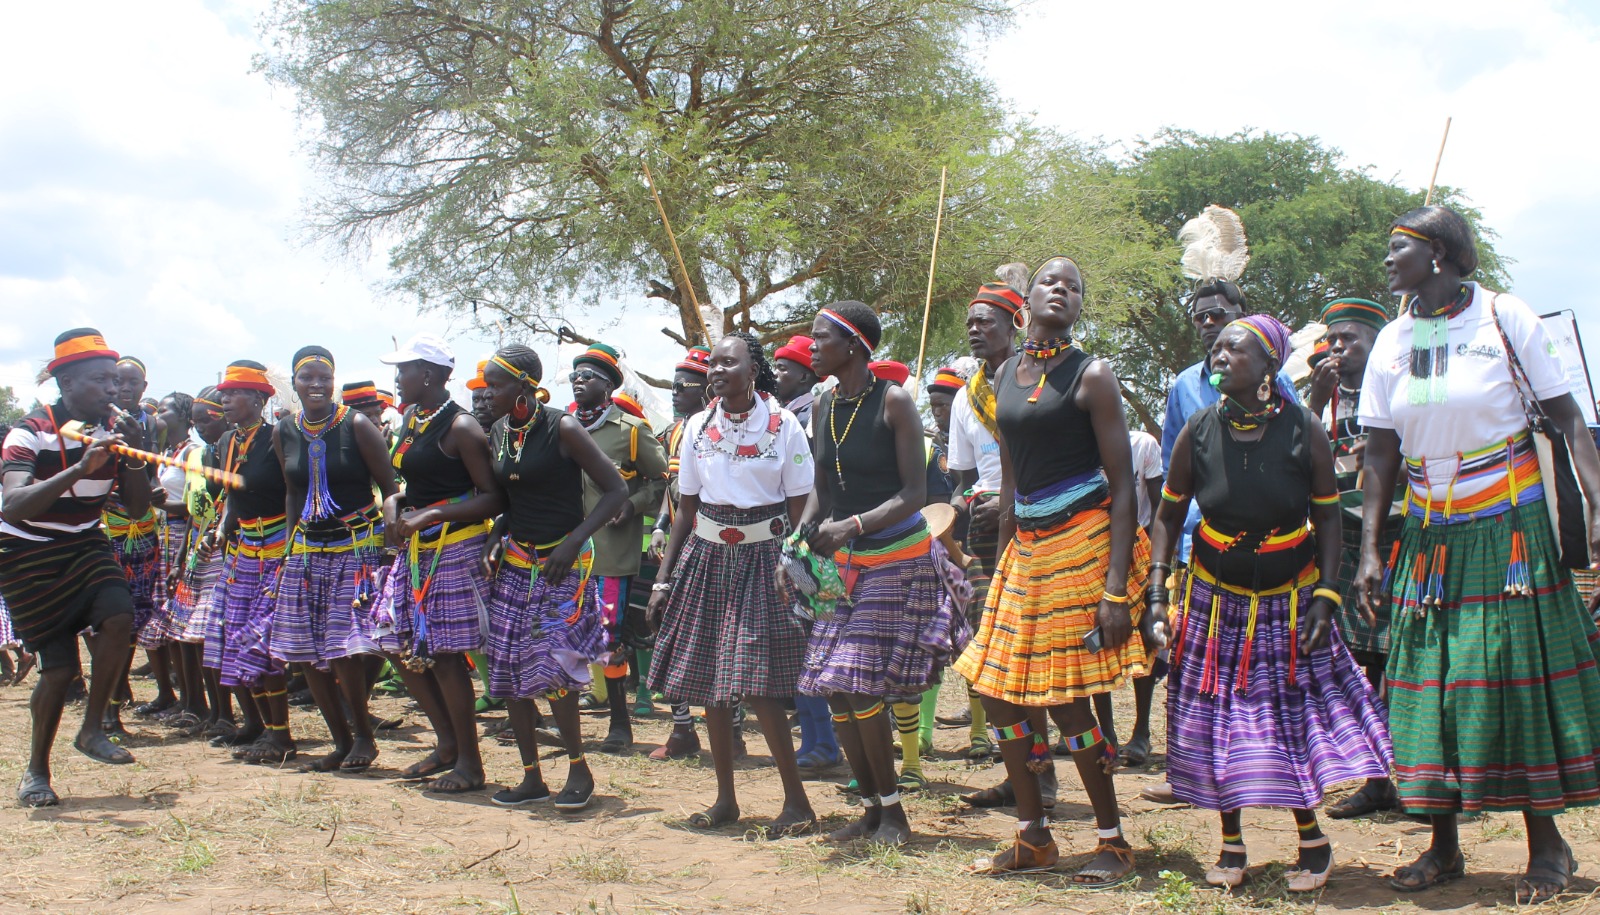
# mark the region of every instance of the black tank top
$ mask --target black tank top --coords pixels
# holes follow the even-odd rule
[[[1028,402],[1035,385],[1020,386],[1015,375],[1021,356],[1013,356],[1002,365],[993,383],[996,394],[996,420],[1011,458],[1017,494],[1031,494],[1064,480],[1103,466],[1090,414],[1076,406],[1075,399],[1083,374],[1094,358],[1075,348],[1057,365],[1049,371],[1035,403]]]
[[[508,504],[504,515],[507,530],[513,539],[536,545],[552,543],[570,534],[584,519],[582,470],[576,461],[561,454],[559,428],[562,411],[540,404],[538,418],[527,431],[519,455],[516,446],[517,433],[509,429],[508,417],[497,420],[492,430],[496,477],[507,494]]]
[[[832,518],[836,520],[872,510],[896,495],[902,487],[896,456],[894,434],[887,421],[885,407],[890,382],[875,377],[861,399],[849,402],[838,398],[836,390],[826,395],[827,407],[815,415],[815,444],[825,483],[831,496]],[[841,468],[844,478],[842,485],[836,468]]]
[[[274,424],[263,422],[242,457],[237,451],[234,442],[242,439],[238,430],[230,430],[219,443],[218,451],[226,457],[231,450],[235,466],[229,468],[243,476],[244,486],[240,489],[231,491],[228,497],[235,519],[240,522],[281,516],[285,513],[287,493],[282,467],[272,446]]]
[[[314,530],[342,528],[336,517],[371,508],[373,504],[373,480],[356,441],[354,411],[350,410],[338,424],[323,433],[322,440],[326,445],[326,467],[329,490],[335,504],[334,517],[313,523],[301,521],[306,528]],[[304,491],[310,484],[309,442],[296,422],[289,422],[281,435],[285,473],[295,486]]]
[[[447,455],[442,448],[443,438],[463,409],[453,401],[447,401],[423,428],[411,428],[417,407],[409,407],[401,432],[401,444],[396,447],[404,449],[398,469],[406,483],[405,507],[423,508],[445,500],[473,493],[474,482],[460,458]]]
[[[1307,522],[1312,488],[1312,474],[1307,425],[1320,422],[1302,405],[1288,403],[1280,414],[1268,421],[1261,438],[1254,442],[1236,442],[1221,416],[1219,403],[1200,411],[1189,420],[1194,496],[1205,522],[1225,538],[1243,537],[1223,551],[1214,546],[1198,531],[1194,539],[1193,558],[1223,582],[1243,588],[1264,589],[1281,585],[1294,577],[1317,555],[1313,536],[1294,549],[1263,552],[1258,547],[1265,536],[1291,534]]]

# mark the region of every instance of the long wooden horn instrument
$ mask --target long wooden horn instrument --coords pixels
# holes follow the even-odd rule
[[[208,480],[230,489],[243,488],[244,481],[241,475],[208,466],[192,467],[184,460],[157,453],[134,448],[118,443],[111,443],[107,449],[118,455],[160,465],[180,468],[190,472],[198,473]],[[82,422],[74,420],[63,425],[60,430],[61,436],[76,441],[86,443],[94,441],[95,437],[86,433]]]

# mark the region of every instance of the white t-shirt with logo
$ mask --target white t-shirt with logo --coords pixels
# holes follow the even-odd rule
[[[1164,474],[1160,442],[1149,434],[1140,430],[1130,430],[1129,434],[1133,468],[1135,472],[1135,486],[1138,508],[1138,523],[1141,528],[1148,527],[1153,519],[1153,511],[1146,484],[1148,480],[1164,478]]]
[[[953,470],[977,470],[977,480],[973,487],[975,491],[999,491],[1001,484],[1001,459],[998,442],[976,417],[971,406],[967,389],[963,387],[954,397],[949,438],[948,466]]]
[[[709,411],[703,411],[687,420],[680,448],[678,481],[681,494],[698,496],[703,502],[740,508],[753,508],[781,503],[791,497],[809,494],[814,487],[815,475],[811,447],[804,428],[791,412],[778,406],[775,399],[759,398],[744,426],[745,432],[737,443],[724,440],[723,445],[757,445],[764,439],[772,409],[777,408],[782,418],[777,434],[758,455],[734,456],[719,448],[700,432],[707,422]]]
[[[1448,321],[1448,353],[1445,402],[1414,405],[1409,402],[1410,363],[1415,319],[1406,312],[1379,332],[1370,354],[1361,389],[1359,421],[1365,427],[1396,430],[1402,454],[1408,459],[1425,461],[1428,486],[1437,501],[1448,498],[1461,454],[1500,445],[1526,429],[1528,424],[1488,300],[1493,293],[1472,282],[1473,300],[1463,312]],[[1508,294],[1498,294],[1494,300],[1500,323],[1527,374],[1536,399],[1542,400],[1569,393],[1569,380],[1559,355],[1540,320],[1526,303]],[[1483,474],[1456,483],[1453,494],[1458,499],[1485,491],[1505,474]]]

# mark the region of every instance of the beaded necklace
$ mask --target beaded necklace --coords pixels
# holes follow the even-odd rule
[[[326,433],[338,426],[348,415],[351,408],[341,403],[322,420],[314,421],[307,419],[304,409],[295,416],[296,426],[306,441],[308,472],[309,477],[305,502],[301,511],[301,521],[320,521],[332,516],[340,509],[333,498],[329,488]]]
[[[1222,394],[1221,411],[1222,416],[1235,431],[1246,432],[1255,430],[1282,412],[1284,405],[1282,397],[1274,393],[1260,409],[1251,412],[1236,400]]]
[[[498,458],[503,463],[509,455],[513,467],[520,467],[527,436],[542,421],[544,410],[536,406],[530,419],[520,427],[512,426],[508,418],[507,433],[502,440]],[[509,475],[509,481],[520,481],[520,474],[514,470]]]
[[[1024,341],[1023,350],[1024,355],[1033,359],[1040,364],[1040,378],[1028,398],[1028,403],[1036,404],[1048,379],[1048,368],[1044,364],[1072,347],[1072,340],[1070,336],[1056,337],[1041,341],[1029,339]]]
[[[1410,376],[1407,381],[1407,401],[1413,405],[1440,404],[1446,402],[1448,395],[1448,359],[1449,353],[1448,322],[1457,316],[1469,306],[1473,298],[1471,286],[1463,283],[1453,297],[1438,308],[1429,309],[1419,296],[1413,300],[1410,309],[1414,321],[1410,359]]]
[[[847,489],[842,473],[842,445],[848,437],[861,406],[867,396],[876,386],[875,380],[870,382],[860,394],[848,398],[837,395],[829,410],[829,431],[835,453],[835,469],[841,493]],[[837,431],[835,422],[838,406],[842,402],[849,402],[854,405],[842,436]]]
[[[238,473],[248,457],[248,453],[257,434],[264,424],[258,419],[248,430],[241,443],[240,434],[244,429],[236,429],[234,435],[230,437],[228,449],[225,459],[225,467],[231,473]],[[237,453],[237,461],[234,460]]]
[[[759,401],[768,404],[769,418],[765,428],[754,444],[740,444],[739,439],[743,434],[743,428],[736,428],[725,434],[720,420],[725,419],[734,426],[741,427],[754,411],[754,407],[742,414],[735,414],[726,410],[720,397],[711,402],[712,422],[708,423],[704,431],[706,438],[716,450],[735,458],[757,457],[766,452],[775,440],[781,427],[782,413],[771,408],[770,395],[766,392],[759,392]]]
[[[404,437],[392,455],[392,466],[397,470],[402,469],[403,458],[417,438],[423,434],[442,409],[452,401],[448,399],[434,408],[426,410],[419,406],[412,407],[406,423],[406,431]]]
[[[600,427],[609,415],[611,410],[611,405],[607,404],[592,410],[581,408],[575,408],[574,415],[585,429],[591,433]]]

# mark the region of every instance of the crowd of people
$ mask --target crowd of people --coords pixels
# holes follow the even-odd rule
[[[458,362],[445,340],[421,334],[393,353],[395,394],[364,381],[338,385],[333,352],[311,344],[289,360],[296,410],[269,410],[277,389],[262,361],[232,361],[213,388],[147,399],[147,367],[86,327],[61,333],[46,370],[60,393],[5,434],[0,499],[0,640],[7,679],[20,681],[36,663],[30,756],[16,794],[23,807],[55,806],[51,753],[67,702],[80,692],[85,714],[71,745],[102,764],[132,763],[123,716],[133,713],[229,750],[237,760],[323,772],[368,770],[381,753],[369,698],[380,679],[399,679],[434,732],[433,750],[398,771],[442,794],[487,790],[476,714],[500,707],[524,768],[491,801],[581,812],[596,796],[580,711],[606,715],[602,754],[632,753],[634,717],[668,704],[674,728],[652,758],[686,758],[702,751],[693,708],[702,708],[717,794],[687,825],[712,829],[741,819],[734,777],[747,710],[758,723],[784,791],[769,836],[808,835],[819,825],[803,776],[845,764],[860,807],[827,841],[907,842],[913,831],[901,795],[927,787],[920,765],[936,719],[968,730],[968,758],[1004,762],[1004,781],[962,799],[971,806],[1016,808],[1015,841],[971,871],[996,876],[1057,868],[1055,757],[1071,758],[1094,818],[1095,851],[1069,879],[1085,889],[1113,888],[1135,872],[1139,852],[1121,829],[1115,772],[1149,757],[1156,682],[1166,683],[1166,780],[1150,796],[1217,812],[1219,854],[1205,881],[1234,888],[1250,876],[1242,808],[1287,807],[1300,838],[1287,889],[1312,893],[1325,885],[1336,856],[1317,814],[1331,787],[1361,783],[1325,813],[1344,818],[1395,809],[1431,822],[1432,845],[1389,878],[1395,891],[1420,891],[1464,874],[1456,818],[1483,810],[1524,813],[1529,854],[1517,901],[1544,901],[1566,890],[1576,866],[1555,814],[1600,802],[1600,637],[1575,579],[1600,547],[1600,523],[1574,495],[1600,506],[1600,461],[1557,354],[1528,304],[1472,282],[1478,255],[1468,222],[1447,207],[1421,207],[1391,224],[1384,264],[1399,310],[1354,297],[1328,302],[1304,387],[1288,375],[1291,330],[1245,300],[1238,283],[1248,255],[1217,244],[1236,215],[1213,206],[1184,229],[1189,314],[1205,356],[1174,379],[1160,439],[1129,427],[1114,366],[1082,349],[1074,332],[1091,300],[1083,266],[1063,255],[976,290],[964,322],[972,356],[913,384],[905,365],[880,358],[884,327],[865,303],[837,301],[772,353],[745,331],[688,350],[672,371],[672,425],[653,431],[615,348],[597,342],[572,361],[570,408],[552,407],[540,355],[513,343],[476,365],[462,406],[447,391]],[[327,754],[303,760],[289,717],[291,687],[307,689],[332,738]],[[138,651],[147,654],[157,695],[134,709],[128,673]],[[1119,743],[1109,698],[1130,685],[1137,719]],[[541,770],[541,741],[566,753],[566,778],[554,791]],[[966,689],[966,709],[939,717],[939,687],[953,675]]]

